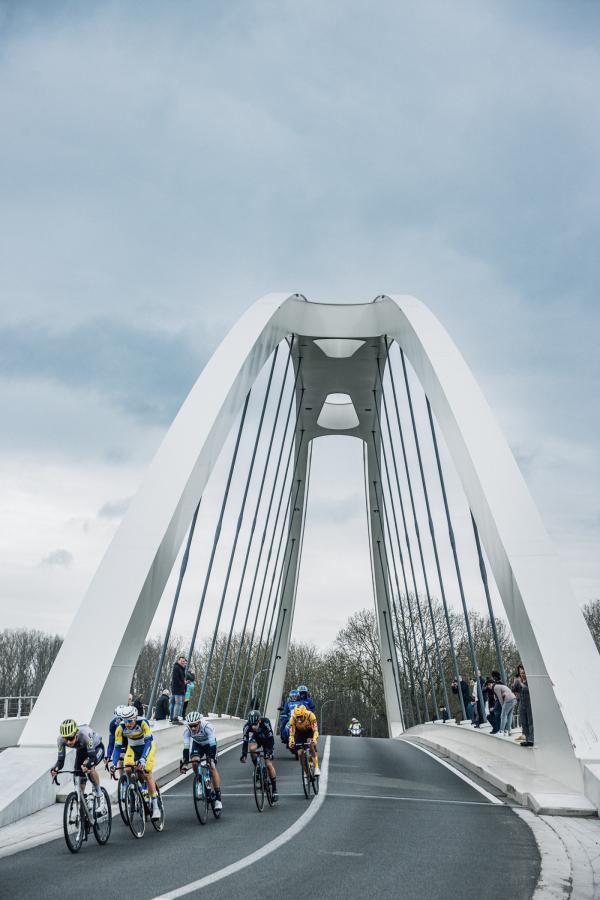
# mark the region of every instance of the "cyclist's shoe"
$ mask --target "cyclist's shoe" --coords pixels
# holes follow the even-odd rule
[[[319,776],[320,774],[320,770],[318,766],[317,765],[314,769],[314,774],[315,776]]]
[[[278,802],[279,798],[278,792],[276,791],[274,791],[272,795],[272,800],[274,804]]]
[[[161,814],[158,803],[158,799],[153,799],[152,804],[151,819],[156,820],[161,818]]]
[[[218,811],[222,810],[222,803],[220,799],[215,799],[214,804],[214,809]]]
[[[104,795],[100,795],[102,796],[96,798],[96,815],[99,817],[104,817],[107,813],[107,807]]]

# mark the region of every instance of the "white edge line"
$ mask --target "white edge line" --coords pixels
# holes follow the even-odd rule
[[[305,812],[290,826],[283,832],[271,841],[252,853],[217,871],[173,890],[156,896],[153,900],[173,900],[201,889],[234,874],[266,857],[296,836],[318,812],[325,799],[327,788],[331,738],[327,736],[322,762],[319,788],[319,792],[312,800]]]
[[[426,754],[451,772],[460,779],[468,784],[495,805],[505,805],[501,800],[483,788],[474,781],[453,766],[423,747],[409,739],[403,738],[403,742]]]

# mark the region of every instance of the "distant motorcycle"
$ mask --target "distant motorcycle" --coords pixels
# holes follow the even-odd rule
[[[349,731],[350,736],[355,737],[359,737],[363,736],[365,732],[360,723],[352,723],[349,727],[348,731]]]

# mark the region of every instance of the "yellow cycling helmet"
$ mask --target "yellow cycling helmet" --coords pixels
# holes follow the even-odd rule
[[[77,733],[78,727],[76,722],[72,719],[65,719],[60,726],[60,735],[64,738],[71,738]]]
[[[301,704],[296,707],[294,712],[296,719],[300,718],[304,718],[307,716],[308,712],[307,708]]]

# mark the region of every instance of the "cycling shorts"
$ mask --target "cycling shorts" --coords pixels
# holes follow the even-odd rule
[[[127,766],[132,766],[140,760],[143,755],[143,745],[134,747],[135,746],[128,745],[123,762]],[[154,740],[146,756],[145,771],[151,773],[153,769],[155,752],[155,743]]]
[[[190,757],[192,760],[201,759],[205,756],[216,765],[217,763],[217,744],[201,744],[193,743],[190,753]]]
[[[104,757],[105,748],[102,742],[100,742],[95,749],[89,750],[86,748],[77,748],[74,769],[79,770],[88,761],[95,766],[100,763]]]
[[[308,741],[313,739],[314,733],[312,729],[304,730],[296,729],[294,737],[296,747]]]
[[[263,750],[265,759],[272,759],[274,752],[274,737],[266,738],[262,738],[255,736],[250,740],[249,744],[255,744]]]

